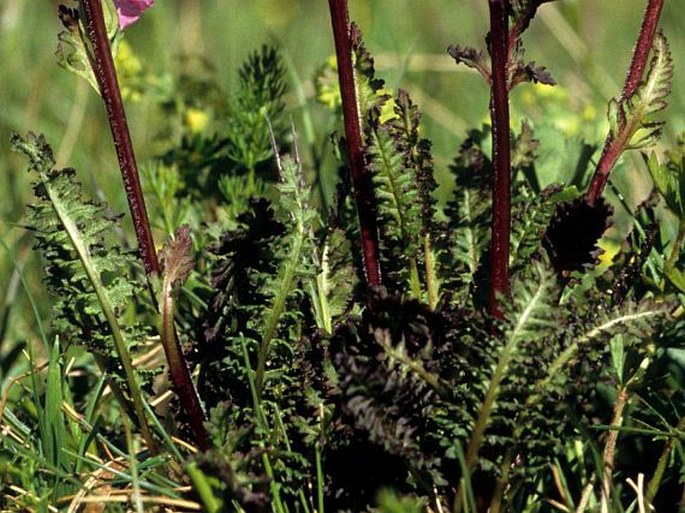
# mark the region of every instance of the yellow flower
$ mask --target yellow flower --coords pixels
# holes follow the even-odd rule
[[[209,121],[209,115],[207,112],[200,109],[192,108],[188,108],[185,114],[185,123],[191,132],[196,133],[201,132],[207,125]]]
[[[125,39],[121,39],[117,46],[114,60],[120,85],[122,97],[124,101],[133,102],[139,101],[142,95],[143,70],[143,66],[140,60],[135,54],[132,48]]]
[[[115,59],[115,63],[118,74],[124,76],[133,76],[142,73],[142,63],[135,54],[129,43],[123,38],[119,43]]]

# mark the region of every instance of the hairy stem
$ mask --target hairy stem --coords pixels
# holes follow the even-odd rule
[[[629,70],[620,97],[619,102],[626,100],[635,94],[642,80],[648,57],[653,44],[660,16],[663,8],[664,0],[648,0],[638,38],[633,54]],[[589,202],[594,203],[602,194],[606,186],[610,174],[618,159],[623,152],[629,141],[629,137],[625,137],[626,127],[626,120],[619,120],[618,136],[614,137],[610,131],[606,139],[601,156],[586,195]]]
[[[506,0],[489,0],[490,16],[490,49],[492,64],[492,85],[490,105],[492,130],[493,194],[493,208],[490,271],[489,313],[496,317],[503,317],[497,296],[509,293],[508,263],[509,257],[511,205],[510,190],[510,125],[507,74],[508,52],[508,17]]]
[[[363,261],[367,284],[373,286],[380,285],[381,281],[375,199],[371,176],[365,164],[363,153],[361,116],[360,116],[351,46],[347,0],[329,0],[330,11],[338,66],[338,75],[342,101],[344,123],[351,177],[359,219]]]
[[[601,513],[609,513],[610,509],[610,505],[613,471],[616,445],[619,433],[619,428],[622,424],[623,420],[623,413],[630,397],[630,394],[626,386],[622,386],[619,390],[614,408],[610,427],[612,428],[608,433],[603,456],[603,471],[601,495]]]
[[[87,33],[93,49],[93,68],[106,109],[128,201],[143,263],[148,277],[159,274],[159,265],[143,195],[136,161],[127,122],[105,25],[101,0],[81,0],[86,18]]]
[[[174,388],[187,415],[187,418],[199,448],[204,451],[210,449],[209,437],[204,425],[206,416],[191,377],[189,369],[178,340],[174,322],[175,302],[172,283],[169,277],[165,276],[162,289],[161,312],[162,321],[161,338]]]

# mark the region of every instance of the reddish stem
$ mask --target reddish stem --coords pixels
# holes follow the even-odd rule
[[[338,66],[338,73],[342,102],[344,125],[350,168],[350,174],[359,218],[363,260],[367,284],[373,286],[381,285],[381,275],[379,258],[375,198],[370,174],[366,168],[363,152],[361,119],[358,105],[351,39],[347,0],[329,0],[330,11]]]
[[[620,104],[635,94],[642,80],[647,61],[653,44],[663,6],[665,0],[649,0],[644,13],[642,24],[629,69],[619,101]],[[593,203],[601,196],[605,188],[612,170],[629,141],[625,133],[626,125],[626,120],[621,118],[617,132],[618,136],[614,138],[610,131],[607,136],[599,162],[586,194],[588,202]]]
[[[101,0],[83,0],[87,32],[93,48],[94,58],[93,68],[106,109],[135,229],[147,277],[160,274],[160,269],[141,187],[137,165],[131,140],[104,20]],[[167,350],[168,361],[174,386],[184,408],[200,449],[205,450],[209,448],[208,436],[204,426],[205,416],[185,360],[175,337],[175,329],[173,325],[173,313],[169,314],[167,300],[162,306],[162,316],[166,337],[173,340],[164,347],[174,344],[171,359]]]
[[[496,317],[503,317],[497,295],[509,293],[508,261],[509,257],[511,207],[510,174],[510,125],[507,77],[508,53],[508,17],[506,0],[489,0],[490,16],[490,49],[492,65],[491,113],[492,135],[493,195],[492,237],[491,244],[489,308],[490,314]]]
[[[147,277],[159,274],[159,265],[141,186],[137,166],[111,52],[103,15],[101,0],[83,0],[82,3],[86,18],[87,33],[93,48],[94,58],[93,68],[106,109],[128,201],[141,255]]]
[[[166,275],[163,283],[161,307],[162,328],[161,332],[162,342],[174,388],[187,415],[187,419],[198,447],[203,451],[210,449],[209,436],[203,422],[207,420],[197,392],[192,380],[190,372],[176,333],[174,321],[175,304],[171,280]]]

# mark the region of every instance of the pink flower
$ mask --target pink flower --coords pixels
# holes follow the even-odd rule
[[[142,12],[153,5],[154,0],[114,0],[119,20],[119,25],[122,30],[138,20]]]

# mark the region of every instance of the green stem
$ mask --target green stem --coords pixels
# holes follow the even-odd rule
[[[320,326],[326,334],[331,334],[333,330],[330,306],[328,299],[328,294],[329,288],[333,285],[328,281],[328,276],[330,271],[329,260],[329,247],[327,243],[323,249],[323,254],[320,261],[321,271],[316,278],[316,290],[313,295],[314,303],[316,307]]]
[[[198,495],[204,506],[207,513],[218,513],[224,510],[221,500],[217,499],[212,489],[212,487],[204,473],[200,470],[196,462],[193,461],[188,464],[185,469],[193,485],[193,488]]]
[[[421,298],[421,284],[419,275],[418,266],[417,262],[415,258],[410,258],[410,288],[412,297],[418,300],[422,299]]]
[[[667,467],[677,438],[676,436],[672,436],[667,441],[661,454],[653,475],[648,484],[645,500],[647,505],[651,505],[660,487],[663,476]],[[682,417],[679,422],[676,428],[676,431],[680,431],[685,430],[685,417]]]
[[[496,478],[495,487],[488,512],[491,513],[499,513],[501,509],[501,506],[504,495],[509,483],[511,464],[513,460],[513,450],[509,447],[505,454],[501,468],[502,474]]]
[[[322,459],[321,448],[320,443],[317,442],[315,445],[315,462],[316,466],[317,486],[317,502],[318,506],[317,513],[324,513],[324,477]]]

